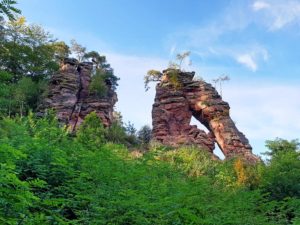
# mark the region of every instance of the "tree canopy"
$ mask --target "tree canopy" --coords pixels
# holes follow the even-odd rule
[[[22,11],[14,6],[18,3],[14,0],[1,0],[0,5],[0,18],[2,14],[6,16],[11,20],[14,20],[16,16],[14,15],[22,13],[20,12]]]
[[[50,112],[47,117],[38,119],[32,114],[21,119],[4,118],[0,122],[0,224],[146,224],[230,224],[235,225],[246,224],[279,225],[298,224],[300,220],[299,172],[300,166],[299,155],[283,150],[280,157],[273,157],[271,164],[249,165],[239,158],[228,161],[213,161],[207,152],[191,147],[172,149],[153,143],[147,152],[129,151],[122,143],[127,139],[120,139],[121,130],[116,126],[109,131],[105,130],[98,117],[93,113],[88,116],[78,131],[76,137],[69,136],[65,129],[59,126],[54,114]],[[138,136],[148,138],[148,128],[144,127]],[[272,145],[276,148],[282,144],[275,140]]]

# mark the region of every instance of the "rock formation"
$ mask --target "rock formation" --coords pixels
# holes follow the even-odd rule
[[[48,95],[44,100],[39,109],[41,115],[48,109],[55,109],[59,121],[69,126],[73,132],[81,123],[85,117],[85,116],[94,111],[98,115],[105,127],[111,125],[113,118],[113,109],[117,100],[117,96],[108,83],[108,93],[106,97],[99,98],[96,95],[89,92],[89,87],[91,80],[91,75],[93,67],[93,64],[89,62],[80,63],[75,59],[66,58],[62,63],[59,72],[53,75],[50,82]]]
[[[227,102],[223,101],[221,97],[212,85],[201,80],[197,81],[193,80],[194,72],[182,72],[177,69],[177,77],[180,87],[176,89],[168,79],[168,73],[172,70],[165,70],[163,73],[163,78],[161,82],[157,84],[155,102],[152,110],[153,128],[152,135],[154,139],[164,144],[172,146],[185,145],[196,145],[212,153],[216,142],[227,159],[228,158],[239,155],[250,161],[257,161],[259,158],[252,154],[252,148],[247,139],[236,127],[229,114],[230,107]],[[198,129],[196,125],[190,125],[192,116],[202,123],[209,131],[209,134],[202,130]]]

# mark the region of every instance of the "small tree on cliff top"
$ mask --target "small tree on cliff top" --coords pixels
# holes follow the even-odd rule
[[[95,51],[91,51],[89,52],[88,52],[83,55],[83,59],[86,59],[91,61],[94,65],[94,72],[93,74],[91,86],[93,86],[94,91],[95,90],[99,89],[103,90],[104,85],[105,86],[107,90],[107,85],[109,85],[114,91],[118,85],[118,81],[120,78],[114,75],[114,71],[111,67],[109,63],[107,63],[106,56],[102,55]]]
[[[222,75],[224,76],[220,76],[217,78],[212,80],[213,84],[214,83],[216,89],[217,87],[217,83],[219,83],[219,87],[221,98],[222,96],[222,82],[227,81],[231,80],[229,79],[231,78],[227,75]]]
[[[79,62],[81,62],[83,60],[84,56],[86,53],[86,48],[79,44],[76,40],[72,39],[71,42],[71,48],[72,54],[73,52],[76,56]]]
[[[145,90],[148,91],[150,89],[149,84],[151,82],[157,82],[161,81],[163,75],[160,71],[154,70],[153,69],[148,71],[146,76],[144,76],[144,78]]]
[[[95,51],[92,51],[84,54],[84,59],[91,59],[91,60],[95,65],[97,69],[105,69],[110,67],[110,64],[107,64],[106,57],[104,55],[100,55],[99,53]]]
[[[187,51],[176,55],[176,60],[175,62],[171,61],[169,64],[168,69],[169,71],[167,75],[169,81],[175,88],[179,88],[181,86],[178,80],[178,74],[183,71],[182,67],[182,63],[189,57],[190,53],[190,51]],[[149,88],[149,83],[152,82],[160,82],[162,79],[163,75],[164,74],[159,71],[151,69],[147,73],[144,77],[145,90],[148,91],[150,87]],[[191,64],[190,60],[189,62],[189,66]]]
[[[178,60],[178,64],[175,64],[178,69],[181,70],[182,70],[182,63],[189,57],[191,53],[190,51],[187,51],[180,54],[177,54],[176,56],[176,60]],[[191,65],[191,61],[189,59],[188,61],[188,65]]]

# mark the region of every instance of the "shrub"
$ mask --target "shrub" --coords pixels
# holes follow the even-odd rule
[[[150,143],[151,139],[151,136],[152,130],[148,125],[144,125],[138,132],[137,135],[138,139],[142,145],[146,146]]]
[[[97,71],[95,75],[92,76],[91,82],[89,88],[90,92],[94,94],[99,98],[102,98],[107,96],[108,92],[108,88],[105,82],[105,73],[101,72],[102,71]]]
[[[166,161],[185,172],[190,176],[197,177],[204,175],[212,175],[214,172],[215,167],[217,163],[217,162],[212,160],[212,155],[208,155],[210,154],[205,150],[200,149],[196,147],[181,147],[181,148],[169,151],[162,152],[159,158],[164,161]]]
[[[107,133],[100,119],[95,112],[93,112],[86,116],[84,121],[80,126],[76,134],[76,137],[77,141],[86,146],[87,146],[92,149],[98,148],[102,145],[104,144]]]
[[[67,134],[64,127],[60,127],[54,115],[50,113],[47,118],[37,119],[31,114],[27,117],[12,119],[6,118],[0,121],[0,224],[7,224],[190,224],[230,224],[234,225],[245,224],[295,224],[299,222],[300,202],[297,194],[287,195],[283,200],[270,199],[267,194],[262,194],[258,188],[244,188],[248,175],[246,163],[234,160],[224,162],[212,161],[209,155],[195,148],[186,147],[176,150],[160,145],[152,146],[152,150],[139,157],[131,157],[125,146],[111,143],[105,144],[103,133],[105,131],[95,113],[90,114],[83,125],[85,129],[80,130],[78,136],[74,137]],[[279,178],[283,182],[282,170],[289,179],[290,185],[297,185],[294,179],[298,179],[297,164],[290,153],[279,161],[283,167],[269,167],[273,162],[267,164],[264,172],[274,178],[266,177],[266,182],[262,182],[265,191],[269,184],[276,185],[273,181]],[[292,169],[289,170],[286,163],[292,159]],[[227,177],[232,178],[233,185],[229,186],[222,183],[229,184]],[[243,177],[247,178],[239,179],[238,171],[243,171]],[[238,180],[242,181],[240,186],[235,184]],[[282,157],[277,155],[276,160]]]

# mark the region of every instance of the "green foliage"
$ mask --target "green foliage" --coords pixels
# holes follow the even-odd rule
[[[35,118],[31,113],[27,117],[11,119],[6,117],[0,121],[0,224],[7,224],[192,224],[237,224],[260,224],[265,225],[272,224],[298,224],[300,217],[300,202],[297,194],[287,195],[283,200],[269,199],[271,195],[262,193],[259,188],[247,186],[243,181],[247,173],[247,164],[237,163],[236,159],[224,162],[212,160],[209,154],[195,148],[168,149],[164,146],[157,146],[142,156],[134,159],[128,150],[122,145],[106,143],[109,131],[104,129],[99,119],[95,113],[90,114],[80,128],[76,137],[70,136],[64,127],[59,126],[53,112],[49,112],[47,117],[40,119]],[[273,166],[271,162],[262,169],[266,175],[261,177],[261,187],[264,191],[271,183],[269,179],[273,176],[273,181],[277,179],[284,181],[280,174],[284,174],[294,180],[294,186],[298,185],[295,181],[299,172],[294,170],[298,165],[291,151],[283,151],[276,160],[282,167]],[[125,129],[118,123],[114,129],[119,129],[116,133],[126,133]]]
[[[111,142],[119,144],[125,143],[126,137],[126,133],[125,129],[121,124],[117,122],[113,122],[111,126],[108,128],[106,136],[106,139]]]
[[[299,151],[300,144],[298,140],[292,140],[290,141],[278,138],[274,139],[276,140],[267,140],[266,143],[266,147],[267,147],[271,150],[264,153],[264,154],[268,156],[275,157],[279,155],[284,152],[294,152],[298,150]]]
[[[3,39],[1,40],[0,51],[0,67],[14,76],[13,81],[15,82],[24,76],[32,76],[37,80],[48,76],[58,70],[58,64],[55,56],[57,53],[57,44],[53,43],[52,36],[41,27],[37,25],[27,25],[24,17],[21,17],[14,21],[7,22],[4,24],[3,35]]]
[[[181,83],[179,81],[178,77],[181,70],[178,69],[174,67],[175,68],[169,68],[163,75],[161,72],[154,70],[149,70],[144,78],[145,88],[146,91],[148,91],[150,87],[149,88],[149,83],[152,82],[159,82],[163,80],[167,80],[175,89],[177,89],[181,87]],[[165,77],[164,79],[162,78]]]
[[[4,83],[6,84],[10,82],[11,82],[11,81],[13,77],[13,75],[6,71],[0,71],[0,81],[3,85]]]
[[[64,159],[66,159],[66,152],[59,149],[56,141],[61,133],[61,129],[54,125],[54,122],[48,118],[41,120],[36,120],[30,117],[23,120],[14,121],[7,119],[1,121],[0,131],[1,135],[0,144],[1,164],[1,177],[1,195],[0,200],[1,210],[0,221],[4,224],[35,224],[30,220],[35,217],[35,212],[43,210],[42,206],[50,194],[47,190],[54,190],[62,181],[66,180],[68,173]],[[42,212],[39,216],[42,216]]]
[[[204,150],[194,147],[182,147],[180,148],[175,150],[163,152],[159,157],[162,160],[169,162],[176,167],[181,169],[190,176],[197,177],[204,175],[210,175],[214,174],[214,172],[217,162],[212,160],[211,155],[210,155]]]
[[[136,129],[135,129],[133,124],[129,122],[126,124],[123,123],[121,114],[120,113],[116,113],[118,118],[115,118],[115,120],[111,125],[111,126],[107,128],[106,139],[109,143],[110,142],[117,144],[122,144],[130,148],[135,147],[137,147],[138,143],[138,140],[136,134]]]
[[[77,141],[85,145],[90,147],[92,150],[95,146],[97,148],[103,144],[105,139],[106,132],[100,119],[95,112],[93,112],[86,116],[84,121],[79,128],[78,132],[76,134]]]
[[[1,143],[0,146],[0,210],[0,224],[13,224],[18,222],[17,218],[25,217],[28,212],[29,214],[28,207],[34,203],[37,198],[30,190],[30,183],[25,181],[21,181],[18,176],[18,173],[16,169],[16,163],[21,159],[27,156],[19,150],[12,147],[6,144]]]
[[[93,94],[94,94],[100,98],[107,97],[108,93],[108,87],[105,82],[106,77],[104,72],[100,70],[97,70],[96,74],[92,76],[91,82],[89,88],[90,92]]]
[[[1,107],[0,112],[0,116],[5,115],[9,116],[18,114],[22,116],[30,110],[35,110],[40,102],[42,97],[42,93],[46,90],[46,82],[40,81],[35,82],[29,77],[23,77],[16,83],[12,83],[8,82],[0,84],[0,105]]]
[[[282,149],[283,140],[276,140],[278,141],[271,142],[274,153],[263,173],[264,180],[262,184],[265,192],[269,193],[272,199],[280,200],[284,199],[288,197],[295,197],[300,199],[300,152],[290,147],[295,146],[299,146],[294,141],[288,142],[284,141],[287,147],[286,149]]]
[[[249,165],[239,158],[223,162],[212,159],[210,154],[194,147],[185,147],[174,149],[160,145],[152,145],[149,151],[134,157],[125,146],[136,149],[139,143],[144,147],[150,143],[151,129],[145,125],[138,133],[131,123],[123,124],[120,113],[110,128],[104,128],[96,113],[92,113],[86,117],[75,136],[69,134],[67,129],[58,123],[54,113],[50,111],[46,117],[38,119],[30,111],[36,108],[40,100],[49,76],[57,70],[59,61],[70,53],[69,48],[65,43],[52,40],[52,36],[39,26],[26,24],[24,17],[8,22],[3,21],[0,14],[0,180],[0,224],[147,224],[238,224],[285,224],[300,224],[300,163],[299,142],[280,139],[266,142],[271,151],[265,153],[270,157],[266,164]],[[80,61],[84,58],[94,62],[95,73],[89,90],[100,97],[108,97],[110,87],[115,90],[118,80],[105,57],[94,51],[86,53],[86,49],[72,40],[72,49],[77,55]],[[151,81],[160,81],[166,78],[174,88],[180,88],[178,77],[183,62],[190,53],[177,54],[178,63],[173,63],[165,74],[154,70],[149,71],[145,79],[146,88]],[[0,4],[0,12],[13,19],[13,12],[19,13],[14,7],[15,1],[3,0]]]
[[[116,89],[118,85],[118,81],[121,79],[115,75],[114,76],[114,72],[112,68],[110,67],[109,67],[105,69],[104,76],[105,83],[111,88],[113,89],[111,90],[116,90]]]
[[[47,84],[52,75],[58,70],[60,61],[70,55],[70,48],[64,42],[54,40],[51,34],[46,31],[40,26],[26,23],[25,17],[20,17],[15,20],[10,21],[6,21],[0,16],[0,103],[0,116],[14,116],[18,115],[23,116],[30,110],[35,111],[45,95],[47,88]],[[85,53],[86,49],[79,44],[75,40],[71,40],[71,51],[77,55],[80,61],[85,57],[85,59],[91,59],[95,66],[96,72],[92,79],[90,89],[91,93],[96,95],[100,98],[107,97],[112,97],[112,90],[116,89],[119,78],[114,75],[113,70],[107,62],[105,56],[101,56],[95,51]],[[3,4],[13,4],[13,2],[6,1],[2,1]]]
[[[12,0],[2,0],[0,3],[0,17],[2,13],[3,14],[7,16],[10,20],[14,20],[15,18],[15,14],[20,14],[21,12],[22,11],[13,6],[18,3],[16,2],[18,1]]]
[[[90,91],[100,97],[107,97],[109,94],[109,90],[110,88],[114,90],[115,90],[118,85],[118,81],[119,79],[116,75],[115,77],[113,70],[107,62],[106,57],[101,55],[97,52],[93,51],[86,53],[84,53],[83,58],[89,60],[91,60],[94,64],[95,68],[90,87]]]
[[[146,146],[150,143],[151,139],[151,137],[152,129],[147,125],[145,125],[138,131],[137,136],[138,139],[142,145]]]
[[[134,128],[134,124],[129,121],[129,122],[125,124],[125,130],[128,135],[130,135],[135,136],[137,131],[135,127]]]
[[[103,69],[108,68],[111,66],[106,62],[106,58],[105,56],[101,56],[98,52],[94,51],[90,51],[92,52],[85,53],[84,58],[85,59],[91,59],[91,61],[95,64],[97,69]]]
[[[162,80],[166,80],[172,85],[174,89],[180,89],[182,85],[178,79],[179,73],[183,71],[182,64],[187,58],[190,54],[190,50],[186,52],[181,53],[183,54],[177,54],[175,59],[179,62],[174,62],[170,61],[168,69],[164,72],[164,74],[159,71],[155,70],[149,70],[145,76],[144,77],[145,90],[148,91],[150,87],[149,88],[149,83],[152,82],[161,82]]]
[[[261,165],[262,164],[258,162],[258,163],[254,165],[252,164],[248,164],[247,162],[240,158],[235,158],[234,161],[233,167],[235,172],[236,180],[235,185],[240,186],[246,187],[252,189],[256,189],[259,184],[260,179],[259,170]]]
[[[86,48],[79,44],[79,42],[78,44],[76,40],[72,39],[71,42],[71,49],[72,53],[73,53],[77,56],[77,60],[80,62],[82,62],[83,59],[86,52]]]
[[[150,87],[149,88],[149,83],[152,82],[156,82],[161,81],[162,77],[163,74],[159,71],[155,70],[149,70],[147,73],[146,77],[145,75],[144,78],[145,90],[148,91]]]
[[[169,69],[166,74],[168,81],[173,87],[176,90],[182,87],[182,85],[179,80],[179,76],[180,70],[176,69]]]
[[[127,146],[128,147],[132,147],[137,146],[139,142],[137,136],[137,131],[135,127],[134,128],[134,124],[129,121],[127,124],[126,122],[124,126],[126,134],[125,143]]]
[[[32,108],[36,108],[33,106],[38,102],[39,94],[39,87],[38,83],[33,82],[31,78],[25,77],[24,77],[15,85],[14,90],[14,99],[19,103],[20,107],[20,115],[22,115],[24,110],[24,107],[27,105]]]
[[[55,42],[49,45],[53,48],[54,52],[54,55],[56,59],[60,61],[61,60],[68,57],[71,52],[70,53],[70,49],[68,45],[66,45],[66,43],[62,41],[58,41],[60,42]]]

